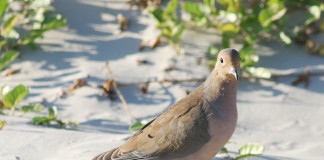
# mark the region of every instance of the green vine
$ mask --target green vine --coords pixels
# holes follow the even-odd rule
[[[65,26],[67,24],[67,20],[60,14],[53,14],[53,8],[51,5],[52,0],[0,0],[0,57],[0,71],[9,64],[15,59],[19,56],[19,47],[24,45],[36,49],[35,40],[43,37],[43,34],[47,31]]]
[[[218,51],[223,48],[229,48],[234,41],[241,44],[240,54],[242,59],[241,66],[243,70],[243,76],[248,77],[270,78],[271,74],[265,68],[255,66],[259,59],[258,55],[255,54],[254,44],[271,40],[278,40],[282,42],[286,45],[291,45],[294,40],[298,44],[306,45],[308,52],[315,54],[324,55],[324,44],[320,45],[311,39],[311,34],[316,34],[314,27],[319,31],[324,31],[324,21],[320,22],[321,14],[324,9],[324,2],[313,0],[298,0],[294,1],[284,0],[265,0],[261,1],[255,0],[204,0],[204,2],[194,3],[196,2],[184,2],[182,6],[182,14],[186,13],[190,15],[190,18],[186,20],[179,20],[175,13],[178,7],[178,0],[170,0],[167,6],[164,10],[160,8],[149,9],[153,17],[159,21],[157,27],[161,32],[160,37],[165,38],[175,48],[178,54],[181,47],[181,38],[182,34],[185,29],[203,28],[212,28],[218,31],[222,38],[222,45],[212,46],[208,49],[207,55],[212,59],[207,65],[214,66]],[[306,16],[301,20],[303,22],[290,24],[291,15],[297,11],[303,12]]]

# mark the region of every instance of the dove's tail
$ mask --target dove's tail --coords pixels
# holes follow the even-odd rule
[[[100,154],[94,158],[92,159],[95,160],[112,160],[112,155],[116,149],[119,149],[117,148],[111,150]]]

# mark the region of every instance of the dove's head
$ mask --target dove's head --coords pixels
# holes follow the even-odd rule
[[[218,70],[218,74],[219,73],[226,76],[226,77],[235,78],[236,81],[238,81],[238,76],[240,68],[240,61],[241,59],[239,53],[234,49],[227,48],[229,49],[224,49],[219,52],[217,59],[216,66],[214,67]]]

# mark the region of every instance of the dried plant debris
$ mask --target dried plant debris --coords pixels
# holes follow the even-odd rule
[[[139,51],[143,51],[146,46],[146,41],[143,40],[139,48]]]
[[[314,54],[318,52],[319,50],[319,44],[318,43],[313,41],[314,40],[309,39],[308,41],[307,39],[306,45],[306,49],[308,53]]]
[[[158,36],[150,46],[150,48],[153,48],[151,49],[155,48],[161,44],[161,38],[159,37]]]
[[[150,63],[148,60],[143,59],[139,59],[138,61],[137,59],[137,64],[140,65],[144,65]]]
[[[146,83],[140,87],[141,92],[145,94],[149,93],[148,92],[149,84],[149,82]]]
[[[299,29],[296,30],[298,30],[296,34],[297,34],[294,38],[295,42],[299,45],[305,45],[306,49],[307,52],[311,54],[315,54],[324,56],[324,44],[321,44],[315,41],[311,38],[314,35],[318,35],[321,31],[321,24],[318,25],[314,23],[312,23],[306,27],[303,27]],[[324,28],[324,24],[323,22],[323,26]]]
[[[17,69],[12,69],[8,71],[5,75],[6,76],[10,76],[14,74],[19,72],[21,70]]]
[[[87,82],[82,79],[77,79],[79,80],[75,80],[74,83],[67,92],[69,96],[71,93],[72,95],[72,92],[76,89],[80,88],[88,83],[85,83]]]
[[[102,87],[103,89],[103,94],[109,96],[107,97],[111,100],[116,100],[117,96],[116,98],[116,94],[113,88],[113,81],[111,80],[107,81],[106,80],[105,85],[104,83]]]
[[[318,25],[315,23],[311,23],[305,30],[306,34],[310,35],[313,34],[319,34],[320,33],[320,29]]]
[[[302,74],[299,76],[297,76],[299,77],[290,84],[294,85],[298,85],[300,83],[304,83],[304,87],[307,88],[309,84],[310,80],[309,79],[309,68],[308,66],[305,70],[304,74]]]
[[[147,6],[152,6],[156,7],[161,4],[162,0],[129,0],[128,2],[131,6],[131,7],[135,5],[140,7],[141,10],[145,9]]]
[[[141,92],[145,94],[149,93],[148,92],[148,89],[146,85],[142,85],[140,88]]]
[[[171,71],[176,70],[176,65],[174,64],[172,65],[171,65],[165,68],[164,71],[167,72]]]
[[[111,90],[112,90],[112,85],[113,81],[111,80],[107,81],[106,80],[105,84],[102,85],[104,86],[102,86],[105,92],[107,92]]]
[[[185,96],[189,95],[191,92],[190,90],[186,89],[184,91]]]
[[[162,45],[162,41],[160,37],[156,37],[152,43],[152,44],[149,45],[150,48],[153,49],[160,45],[161,43]],[[145,48],[146,47],[148,46],[147,42],[143,40],[139,48],[139,51],[143,51]]]
[[[120,31],[122,32],[126,30],[128,27],[129,23],[129,19],[122,15],[123,14],[118,14],[117,17],[117,19]]]
[[[301,30],[303,31],[299,31],[297,35],[294,39],[295,39],[296,44],[300,45],[304,45],[309,38],[310,37],[306,34],[305,30]]]

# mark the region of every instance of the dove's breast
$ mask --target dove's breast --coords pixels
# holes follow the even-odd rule
[[[214,157],[228,141],[232,135],[235,129],[237,122],[237,111],[236,106],[230,111],[225,111],[224,113],[216,113],[211,109],[207,110],[208,114],[209,127],[208,131],[211,138],[208,142],[203,145],[199,150],[185,157],[183,157],[176,160],[210,160],[214,158]],[[222,114],[222,116],[217,115]]]

